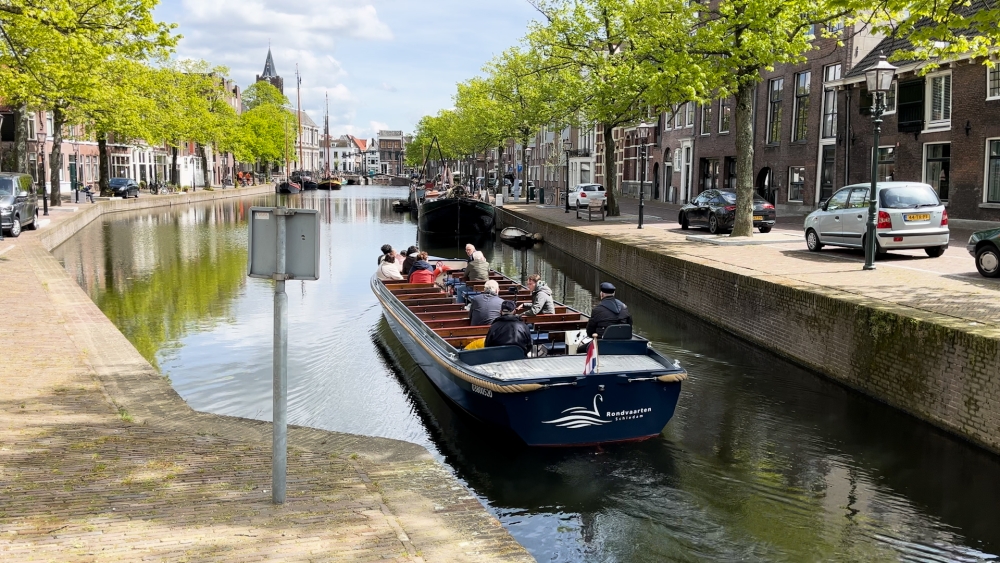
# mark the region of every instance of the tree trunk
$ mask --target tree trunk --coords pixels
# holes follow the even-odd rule
[[[104,197],[110,197],[113,195],[110,188],[109,167],[109,155],[107,145],[107,134],[104,132],[99,132],[97,136],[99,152],[99,183],[100,195]]]
[[[14,144],[15,160],[15,170],[20,173],[29,173],[28,152],[27,146],[28,140],[28,125],[27,104],[22,104],[16,107],[14,114],[15,126],[15,140]],[[34,126],[33,122],[30,126]]]
[[[175,189],[179,189],[179,180],[178,157],[178,147],[174,146],[172,149],[172,158],[171,165],[170,182],[174,187]]]
[[[735,123],[736,129],[736,186],[737,200],[733,230],[731,236],[753,236],[753,225],[752,221],[754,192],[753,185],[753,165],[754,159],[753,132],[753,96],[757,82],[742,82],[737,90],[736,99]]]
[[[208,167],[206,145],[199,143],[197,145],[199,153],[201,157],[201,164],[203,175],[204,185],[207,187],[212,186],[211,185]]]
[[[63,140],[63,128],[66,120],[65,109],[57,104],[52,110],[53,116],[53,145],[50,155],[49,165],[50,173],[50,183],[49,206],[61,206],[61,184],[62,156],[61,147]]]
[[[615,164],[615,142],[613,138],[613,127],[607,124],[602,124],[603,130],[604,154],[604,173],[607,202],[607,212],[608,216],[620,216],[619,200],[621,193],[620,187],[617,183],[617,172]]]

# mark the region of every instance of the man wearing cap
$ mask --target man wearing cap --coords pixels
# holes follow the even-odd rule
[[[615,298],[616,287],[608,282],[602,282],[600,286],[600,294],[601,300],[599,304],[593,308],[586,330],[588,336],[595,334],[602,338],[606,328],[613,325],[624,324],[632,325],[632,319],[626,305]]]
[[[518,317],[514,313],[517,305],[511,301],[503,301],[501,308],[501,315],[492,322],[485,340],[485,347],[491,347],[512,345],[521,348],[527,356],[532,346],[531,334],[527,325]]]

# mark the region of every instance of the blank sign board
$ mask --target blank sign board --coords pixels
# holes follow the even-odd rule
[[[286,245],[285,274],[286,279],[304,280],[319,280],[320,243],[319,239],[320,231],[318,211],[305,209],[282,209],[270,207],[250,207],[249,234],[248,277],[272,278],[276,272],[277,256],[277,237],[279,213],[285,213]]]

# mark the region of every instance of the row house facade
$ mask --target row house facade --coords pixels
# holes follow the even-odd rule
[[[379,130],[378,135],[377,144],[379,156],[379,164],[380,168],[379,173],[390,175],[399,176],[404,173],[405,159],[405,144],[403,131]]]
[[[829,31],[842,35],[842,46],[834,38],[818,37],[805,62],[762,72],[753,106],[754,188],[758,196],[775,203],[780,212],[803,213],[814,209],[841,186],[870,181],[873,152],[872,97],[866,92],[864,71],[877,62],[878,54],[890,55],[910,45],[904,40],[876,36],[835,25]],[[924,62],[900,62],[893,90],[889,93],[878,151],[877,173],[880,180],[905,180],[929,183],[936,190],[954,218],[1000,221],[1000,68],[988,68],[982,60],[963,58],[923,75]],[[641,145],[648,146],[645,197],[683,205],[708,188],[735,189],[736,159],[734,98],[727,98],[700,105],[688,102],[649,120],[657,125],[644,137],[635,126],[614,129],[616,174],[624,195],[637,197],[641,175]],[[605,182],[601,157],[595,163],[597,182]],[[603,154],[603,134],[596,131],[598,156]]]
[[[299,160],[298,167],[301,170],[318,173],[322,170],[320,155],[321,137],[320,128],[305,111],[299,111],[299,124],[300,128],[299,133],[295,142],[295,158]]]
[[[546,194],[559,194],[560,203],[568,186],[572,187],[579,184],[595,182],[596,135],[594,127],[582,127],[573,126],[560,129],[543,128],[528,145],[530,151],[528,157],[528,178],[536,187],[544,189]]]
[[[355,171],[355,147],[347,135],[336,138],[330,137],[326,139],[324,146],[324,150],[320,155],[321,167],[326,171],[326,164],[325,159],[329,156],[329,169],[331,174],[344,173],[353,174]]]

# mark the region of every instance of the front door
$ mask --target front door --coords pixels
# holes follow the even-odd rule
[[[681,189],[686,202],[692,201],[696,195],[692,191],[692,147],[689,141],[682,143],[681,152]]]
[[[835,165],[835,145],[822,145],[821,150],[819,172],[819,201],[822,201],[833,194]]]

